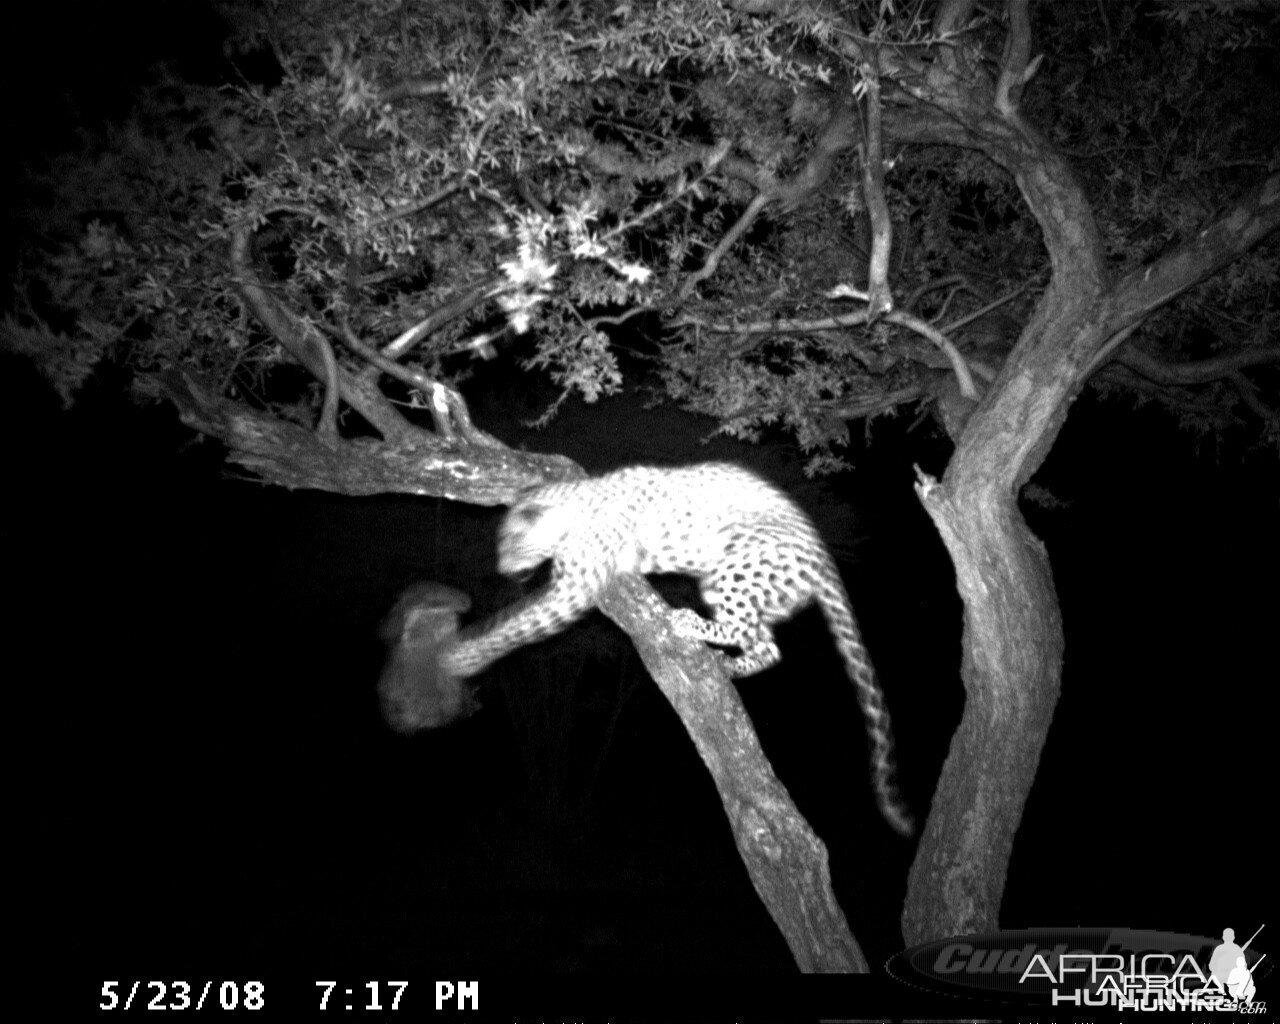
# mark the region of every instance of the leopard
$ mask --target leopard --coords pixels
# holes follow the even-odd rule
[[[618,574],[675,574],[694,578],[710,619],[691,608],[672,609],[671,624],[676,635],[740,653],[715,652],[729,677],[748,677],[780,663],[782,656],[772,628],[815,602],[820,607],[860,706],[869,740],[872,785],[881,814],[895,831],[907,837],[914,832],[914,820],[897,787],[893,735],[886,703],[835,562],[812,520],[791,497],[757,473],[732,463],[708,462],[683,466],[629,466],[593,477],[537,485],[520,493],[503,518],[498,532],[497,567],[504,576],[526,578],[550,560],[550,579],[544,589],[459,634],[442,654],[443,669],[460,677],[471,677],[513,650],[559,632],[592,608],[600,594]]]

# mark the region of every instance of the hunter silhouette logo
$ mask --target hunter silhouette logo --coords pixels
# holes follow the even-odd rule
[[[1262,925],[1241,948],[1234,943],[1234,929],[1224,928],[1222,943],[1215,948],[1209,963],[1210,976],[1209,980],[1217,989],[1244,1003],[1253,1003],[1256,989],[1244,952],[1266,925]],[[1254,965],[1255,970],[1265,957],[1264,953]]]

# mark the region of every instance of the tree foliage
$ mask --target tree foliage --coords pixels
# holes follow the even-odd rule
[[[340,342],[345,329],[375,348],[418,328],[395,358],[434,381],[465,382],[474,357],[498,355],[589,401],[617,391],[623,378],[616,343],[645,326],[666,394],[744,439],[783,422],[823,469],[837,466],[847,420],[934,396],[949,367],[936,347],[909,327],[875,318],[837,318],[854,308],[831,289],[865,287],[871,239],[859,156],[865,152],[871,52],[907,57],[948,50],[995,74],[1006,29],[1001,7],[978,7],[965,25],[939,32],[925,3],[722,3],[709,0],[604,3],[222,2],[231,70],[222,84],[157,75],[124,123],[107,125],[43,167],[38,241],[26,249],[6,335],[37,355],[67,399],[102,357],[122,358],[142,374],[173,366],[196,368],[228,396],[309,421],[322,389],[243,303],[228,250],[237,231],[252,234],[252,264],[279,304],[336,346],[339,363],[357,371],[365,360]],[[1136,3],[1036,7],[1037,47],[1047,55],[1027,92],[1026,109],[1080,170],[1102,226],[1107,264],[1118,276],[1188,236],[1276,160],[1277,112],[1259,84],[1275,55],[1276,23],[1267,7]],[[891,278],[898,305],[943,330],[984,378],[996,371],[1049,268],[1039,231],[1009,175],[976,151],[894,142],[894,123],[910,96],[887,94],[885,195],[893,229]],[[1114,367],[1102,381],[1170,403],[1205,430],[1243,422],[1256,437],[1275,427],[1274,411],[1239,369],[1180,389],[1141,366],[1262,351],[1277,328],[1274,242],[1157,312],[1134,342],[1132,368]],[[407,405],[429,404],[421,388],[389,391]]]

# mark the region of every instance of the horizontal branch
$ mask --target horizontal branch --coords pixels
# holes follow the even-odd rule
[[[855,312],[810,320],[784,320],[762,321],[741,325],[724,322],[705,323],[691,317],[681,317],[672,326],[695,326],[712,333],[762,336],[786,333],[817,333],[835,330],[879,320],[895,324],[923,337],[942,352],[954,372],[963,395],[975,402],[980,396],[964,358],[946,335],[914,315],[896,310],[875,318],[869,309],[862,309]],[[852,294],[846,290],[839,294]],[[745,349],[734,354],[740,355]]]
[[[479,505],[509,504],[517,492],[531,485],[581,476],[581,470],[568,458],[464,443],[445,443],[428,431],[413,428],[393,440],[381,441],[371,438],[341,439],[335,447],[327,446],[312,430],[224,398],[190,371],[169,370],[154,379],[156,389],[175,404],[184,423],[203,434],[217,438],[229,447],[228,459],[267,481],[291,489],[314,489],[349,495],[399,493],[438,497]]]
[[[1152,312],[1194,285],[1218,272],[1280,226],[1280,174],[1274,174],[1191,239],[1149,265],[1127,275],[1112,289],[1107,301],[1107,326],[1111,335],[1142,321]],[[1115,350],[1109,343],[1093,361],[1090,368],[1096,367]]]
[[[1244,349],[1200,360],[1180,362],[1165,361],[1131,347],[1123,349],[1117,357],[1118,362],[1156,383],[1175,386],[1196,384],[1231,378],[1241,370],[1251,366],[1280,362],[1280,345],[1270,347]]]

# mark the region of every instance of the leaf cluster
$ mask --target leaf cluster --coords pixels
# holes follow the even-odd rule
[[[140,93],[130,119],[86,134],[79,149],[40,166],[31,182],[34,204],[6,334],[40,356],[66,395],[110,352],[142,371],[197,365],[231,394],[271,407],[320,390],[245,307],[228,253],[237,233],[252,233],[253,268],[281,306],[329,339],[343,326],[376,347],[429,320],[405,364],[443,380],[465,379],[475,352],[494,352],[590,401],[619,389],[623,375],[615,350],[629,314],[646,309],[684,325],[656,340],[659,372],[671,398],[715,417],[741,438],[782,423],[822,459],[846,436],[842,415],[876,397],[908,393],[930,365],[904,331],[879,324],[753,340],[696,328],[712,321],[760,322],[840,312],[823,294],[837,284],[863,285],[870,243],[857,145],[840,148],[798,204],[770,206],[694,288],[689,283],[764,186],[804,175],[836,112],[864,95],[866,69],[853,55],[871,45],[906,54],[947,46],[993,68],[1001,26],[993,11],[953,38],[931,35],[929,3],[844,4],[838,15],[819,4],[739,4],[702,0],[399,2],[393,0],[218,2],[228,24],[226,81],[211,87],[168,73]],[[1203,222],[1225,191],[1276,160],[1277,110],[1255,85],[1275,51],[1275,23],[1248,11],[1233,19],[1201,18],[1197,5],[1037,5],[1037,39],[1051,56],[1025,96],[1028,113],[1077,164],[1096,203],[1116,272],[1144,261]],[[1039,232],[1008,175],[977,155],[948,148],[899,146],[887,154],[886,195],[894,228],[893,285],[921,317],[958,316],[1044,271]],[[1261,250],[1166,312],[1162,326],[1196,323],[1194,345],[1275,334],[1274,250]],[[354,373],[365,367],[359,355],[338,347],[339,362]],[[965,287],[939,290],[930,283],[961,274]],[[245,77],[246,53],[262,72]]]

